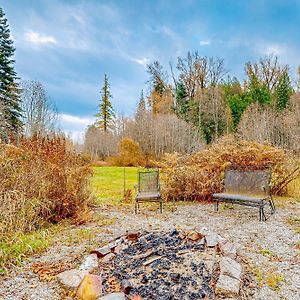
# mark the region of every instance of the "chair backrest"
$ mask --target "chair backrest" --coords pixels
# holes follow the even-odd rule
[[[159,190],[159,172],[158,170],[154,170],[152,171],[139,171],[138,174],[138,191],[141,192],[158,192]]]
[[[225,190],[228,192],[242,193],[261,194],[270,193],[269,187],[271,178],[271,173],[270,169],[252,169],[249,167],[247,168],[229,169],[225,170],[225,180],[224,178]]]

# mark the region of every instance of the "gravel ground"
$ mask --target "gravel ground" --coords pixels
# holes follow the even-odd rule
[[[109,241],[113,238],[123,234],[128,230],[169,230],[173,228],[186,229],[199,229],[204,226],[237,244],[239,253],[248,261],[250,266],[259,277],[265,278],[260,282],[252,299],[265,300],[270,299],[275,300],[279,299],[296,300],[300,299],[300,257],[299,250],[295,247],[300,241],[300,234],[295,232],[295,227],[287,222],[292,216],[299,216],[300,212],[299,202],[276,209],[276,214],[270,217],[267,222],[258,222],[258,209],[237,206],[233,209],[223,209],[218,213],[214,213],[212,204],[190,204],[177,206],[175,212],[167,207],[162,214],[152,210],[142,207],[142,212],[135,216],[129,208],[105,208],[99,209],[99,214],[107,218],[115,218],[117,222],[104,228],[99,234],[95,235],[95,241],[101,243]],[[91,245],[84,241],[78,245],[68,246],[61,242],[55,244],[43,254],[28,261],[23,268],[14,270],[7,277],[0,279],[0,299],[11,300],[35,300],[39,299],[48,300],[64,299],[63,292],[54,279],[50,282],[40,281],[37,275],[32,272],[30,267],[32,263],[42,262],[55,263],[69,260],[76,255],[80,257]],[[280,275],[282,280],[279,284],[279,289],[274,290],[266,284],[267,279],[275,281]],[[81,228],[97,228],[96,224],[81,225]],[[73,260],[74,265],[79,261]],[[76,230],[75,227],[69,230]]]

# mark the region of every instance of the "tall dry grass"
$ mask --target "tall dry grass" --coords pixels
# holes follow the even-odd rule
[[[66,218],[77,218],[82,213],[88,209],[88,205],[90,198],[90,192],[88,188],[89,183],[89,179],[92,173],[89,163],[80,155],[67,150],[65,140],[61,138],[46,138],[44,139],[32,138],[30,139],[22,139],[18,147],[11,145],[0,144],[0,212],[1,216],[0,223],[0,238],[11,234],[30,231],[38,227],[44,222],[50,222],[54,223]]]
[[[257,167],[258,169],[267,167],[272,169],[272,190],[274,194],[283,195],[287,193],[287,189],[288,183],[299,177],[300,173],[299,169],[293,173],[297,166],[295,162],[281,149],[253,142],[228,140],[224,140],[204,150],[189,156],[180,156],[176,154],[167,155],[161,165],[164,183],[164,189],[165,195],[168,200],[188,200],[207,201],[211,200],[212,193],[222,191],[223,188],[222,181],[224,177],[224,172],[227,167],[238,165],[239,166],[248,166]]]

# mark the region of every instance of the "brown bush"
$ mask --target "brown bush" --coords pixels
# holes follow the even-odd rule
[[[226,139],[221,142],[213,145],[206,149],[190,156],[179,156],[176,154],[166,156],[161,166],[163,173],[162,177],[164,182],[164,192],[167,199],[208,201],[211,200],[212,193],[219,192],[223,189],[222,180],[224,177],[224,172],[226,168],[234,165],[245,166],[251,166],[259,168],[269,167],[272,168],[273,174],[272,180],[273,186],[272,190],[277,194],[284,194],[286,191],[287,181],[292,180],[299,175],[299,170],[294,173],[291,177],[287,177],[295,168],[293,161],[289,159],[283,150],[267,145],[242,141],[238,142],[226,141]]]
[[[133,140],[129,138],[125,137],[120,141],[118,146],[119,154],[118,156],[114,158],[115,162],[116,165],[121,166],[139,166],[144,164],[145,162],[145,158],[142,153],[139,144]]]
[[[24,207],[30,207],[30,214],[34,214],[29,223],[27,229],[30,230],[34,221],[39,222],[40,220],[44,221],[57,222],[62,219],[72,217],[77,218],[79,214],[87,209],[87,205],[90,198],[90,193],[88,189],[88,183],[91,173],[91,169],[88,163],[82,156],[66,150],[66,145],[65,140],[60,138],[42,139],[33,138],[31,139],[22,139],[18,147],[11,145],[0,145],[0,193],[4,194],[8,192],[15,191],[22,195],[22,200],[18,205],[24,202]],[[4,216],[8,208],[4,201],[1,201],[0,206],[1,215]],[[17,210],[22,211],[23,208],[14,205],[16,220],[18,216]],[[11,219],[14,214],[9,214]]]

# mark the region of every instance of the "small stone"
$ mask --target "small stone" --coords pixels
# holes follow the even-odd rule
[[[103,257],[102,262],[107,263],[111,261],[115,256],[115,254],[114,253],[111,253],[107,254],[107,255]]]
[[[111,247],[110,245],[106,245],[106,246],[93,250],[90,251],[91,254],[96,254],[98,258],[101,258],[109,254],[112,250],[111,251]]]
[[[82,281],[79,286],[76,294],[79,300],[95,300],[102,295],[102,283],[101,276],[89,274],[87,274]]]
[[[209,234],[209,230],[204,226],[200,229],[199,233],[204,236],[208,235]]]
[[[203,245],[205,244],[205,238],[203,237],[198,243],[198,244]]]
[[[121,287],[123,292],[127,295],[128,295],[133,287],[133,286],[130,281],[129,281],[125,279],[121,281]]]
[[[187,238],[193,241],[196,241],[202,238],[202,235],[195,231],[192,231],[187,234]]]
[[[118,254],[122,251],[122,245],[121,244],[117,245],[113,250],[113,253]]]
[[[141,234],[137,231],[129,231],[126,236],[127,240],[132,241],[137,241],[140,235]]]
[[[77,288],[84,277],[88,272],[83,270],[79,270],[74,269],[66,271],[59,273],[57,276],[58,281],[67,288],[71,289],[75,289]]]
[[[220,275],[220,276],[217,282],[215,292],[216,290],[216,294],[220,294],[225,296],[228,297],[233,297],[238,296],[240,287],[240,281],[232,277],[225,275]]]
[[[185,239],[187,235],[188,234],[184,231],[180,231],[179,234],[179,238],[181,239]]]
[[[220,271],[221,275],[226,275],[234,278],[238,280],[240,280],[242,273],[242,267],[238,262],[234,260],[229,257],[222,257],[220,261]]]
[[[209,234],[205,237],[206,239],[207,247],[214,247],[218,244],[219,238],[220,237],[216,234]]]
[[[108,294],[102,297],[96,299],[99,300],[125,300],[126,298],[125,299],[125,294],[123,293],[119,293],[115,292],[115,293]]]
[[[97,254],[93,253],[95,254],[91,254],[85,257],[82,263],[79,267],[79,270],[87,271],[90,272],[96,268],[98,267],[98,258]]]
[[[218,242],[218,246],[222,254],[225,256],[232,257],[230,258],[235,259],[237,254],[237,250],[235,245],[224,239],[222,239]]]

